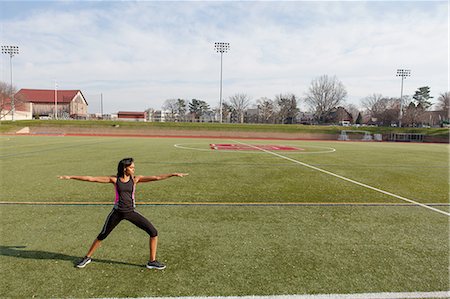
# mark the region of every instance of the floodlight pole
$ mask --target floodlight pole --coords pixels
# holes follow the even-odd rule
[[[220,95],[219,106],[220,104],[219,111],[220,114],[219,119],[220,123],[222,123],[222,83],[223,63],[223,53],[227,53],[227,52],[230,48],[230,44],[226,42],[215,42],[215,49],[217,53],[220,53],[221,60],[220,69]]]
[[[11,95],[11,105],[12,121],[14,121],[15,107],[14,97],[13,86],[13,77],[12,58],[13,56],[19,54],[19,47],[17,46],[1,46],[2,50],[2,54],[9,54],[10,56],[10,77],[11,83],[10,81]]]
[[[401,83],[401,92],[400,103],[399,122],[399,127],[403,126],[402,125],[403,107],[403,80],[407,77],[409,77],[411,73],[411,70],[405,69],[397,69],[397,77],[401,77],[402,78]]]

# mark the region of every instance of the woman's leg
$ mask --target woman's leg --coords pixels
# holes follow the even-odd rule
[[[95,251],[100,247],[101,243],[109,234],[120,222],[123,219],[121,213],[113,209],[107,217],[107,218],[101,232],[98,236],[94,241],[88,251],[87,255],[75,266],[79,268],[83,268],[91,262],[91,258]]]
[[[150,256],[149,261],[155,261],[156,259],[156,255],[157,247],[158,237],[156,236],[154,237],[150,237],[149,244],[150,252]]]
[[[113,209],[107,217],[107,218],[101,232],[100,233],[94,241],[91,246],[86,255],[86,257],[91,257],[100,246],[103,239],[104,240],[110,233],[120,222],[123,218],[121,217],[119,212],[114,209]]]
[[[149,260],[151,261],[155,261],[156,259],[156,255],[158,238],[157,237],[158,233],[156,229],[151,223],[148,219],[146,219],[143,215],[136,211],[135,211],[128,213],[125,217],[125,219],[131,222],[135,225],[148,233],[150,237],[149,244]]]
[[[116,210],[114,208],[107,217],[107,218],[101,232],[100,233],[97,238],[97,240],[101,241],[105,239],[111,232],[124,218],[122,214]]]
[[[96,238],[92,244],[87,254],[86,253],[86,257],[91,257],[101,244],[101,240],[99,240]]]

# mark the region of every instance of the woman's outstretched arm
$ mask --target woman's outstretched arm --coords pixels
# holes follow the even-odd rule
[[[154,176],[136,176],[135,178],[137,183],[141,182],[142,183],[146,182],[157,181],[167,179],[171,177],[183,177],[188,175],[188,173],[172,173],[170,174],[165,174]]]
[[[109,177],[105,176],[93,177],[95,176],[69,176],[66,175],[62,176],[58,176],[58,178],[64,180],[68,180],[72,179],[77,180],[89,182],[104,183],[114,183],[116,182],[116,178],[112,176]]]

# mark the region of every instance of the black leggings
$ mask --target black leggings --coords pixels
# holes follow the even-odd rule
[[[98,236],[97,239],[101,241],[105,239],[118,224],[124,219],[129,221],[138,227],[145,231],[152,237],[156,237],[158,234],[156,228],[142,215],[138,212],[134,210],[129,212],[123,212],[113,209],[107,218],[104,225],[102,230]]]

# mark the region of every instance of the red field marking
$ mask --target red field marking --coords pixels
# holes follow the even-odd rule
[[[255,150],[255,148],[250,145],[238,144],[210,144],[210,148],[213,150],[239,150],[243,151],[250,150]],[[281,145],[258,145],[257,148],[272,151],[300,151],[304,150],[304,149],[291,146]]]

